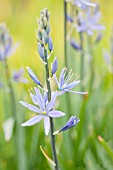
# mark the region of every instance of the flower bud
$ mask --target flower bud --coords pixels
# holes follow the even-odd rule
[[[51,74],[53,74],[51,75],[55,74],[58,68],[58,61],[56,57],[55,58],[52,64]]]
[[[75,50],[81,50],[81,46],[79,44],[78,45],[74,39],[71,39],[70,44]]]
[[[44,25],[42,21],[41,20],[39,24],[41,29],[45,28],[44,27]]]
[[[42,37],[44,38],[42,38],[45,44],[49,43],[48,42],[48,38],[47,34],[45,30],[42,30]]]
[[[42,59],[43,61],[44,59],[44,46],[41,45],[41,43],[38,43],[38,50],[39,54]]]
[[[47,18],[45,16],[43,19],[43,24],[45,28],[47,24]]]
[[[42,34],[40,30],[38,32],[38,36],[41,41],[42,39]]]
[[[53,49],[53,45],[51,37],[49,37],[48,42],[48,47],[50,51],[50,53]]]
[[[50,32],[50,26],[51,25],[47,24],[46,29],[46,33],[49,34]]]
[[[42,87],[42,86],[39,80],[33,71],[30,67],[26,67],[29,75],[34,82],[41,87]]]

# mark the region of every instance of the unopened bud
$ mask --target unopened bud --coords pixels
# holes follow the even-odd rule
[[[45,30],[42,30],[42,38],[45,44],[49,43],[48,42],[48,38],[47,34]]]
[[[42,59],[43,61],[44,59],[44,46],[41,45],[41,43],[38,43],[38,50],[39,54]]]
[[[45,16],[43,19],[43,24],[45,28],[47,25],[47,18]]]
[[[50,51],[50,53],[53,49],[53,45],[51,37],[49,37],[48,42],[48,47]]]

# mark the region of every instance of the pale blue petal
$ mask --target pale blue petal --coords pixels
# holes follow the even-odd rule
[[[80,80],[76,81],[73,81],[73,82],[66,85],[64,86],[66,87],[62,88],[62,90],[66,89],[70,89],[75,87],[76,86],[80,83]]]
[[[51,98],[51,101],[47,104],[46,109],[47,112],[53,108],[56,100],[57,95],[58,97],[58,92],[54,92],[54,93]]]
[[[59,89],[59,84],[56,74],[53,75],[53,76],[56,83]]]
[[[37,115],[39,116],[35,116],[27,121],[28,122],[22,123],[21,127],[22,126],[31,126],[39,122],[40,122],[43,117],[43,115]]]
[[[65,113],[60,111],[54,110],[50,111],[49,110],[48,116],[53,117],[51,118],[56,118],[61,117],[65,115]]]
[[[34,104],[38,105],[39,107],[37,96],[33,95],[35,94],[30,93],[31,98]]]
[[[88,2],[84,0],[83,3],[88,6],[91,6],[96,7],[96,4],[89,2]]]
[[[42,95],[38,89],[39,88],[34,87],[34,91],[35,90],[38,103],[38,104],[42,111],[45,111],[45,103],[44,99]]]
[[[67,92],[69,92],[77,94],[88,94],[88,92],[77,92],[72,90],[66,89],[64,90]]]
[[[101,25],[93,25],[90,27],[94,30],[105,30],[105,27]]]
[[[44,123],[45,135],[48,135],[49,134],[50,126],[50,118],[47,116],[45,116],[44,119]]]
[[[44,91],[44,93],[43,97],[45,105],[48,103],[48,95],[46,91]]]
[[[32,111],[37,113],[41,113],[41,110],[35,106],[27,103],[23,101],[20,101],[21,104],[25,107]]]
[[[82,32],[86,31],[86,26],[87,25],[83,24],[77,28],[78,33],[79,32]]]
[[[66,72],[66,68],[63,68],[61,73],[60,76],[59,81],[60,89],[64,83],[64,79]]]
[[[86,31],[89,36],[92,36],[93,34],[93,32],[89,27]]]

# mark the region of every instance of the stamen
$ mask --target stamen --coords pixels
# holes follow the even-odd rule
[[[68,83],[70,83],[74,80],[75,76],[73,72],[68,81]]]
[[[72,69],[71,69],[65,78],[64,84],[66,82],[67,82],[72,73]]]
[[[68,78],[66,78],[65,85],[68,83],[71,83],[74,79],[75,77],[73,72],[72,74],[68,76]],[[71,72],[72,72],[72,71],[71,70]],[[69,76],[70,76],[71,77],[69,77]]]

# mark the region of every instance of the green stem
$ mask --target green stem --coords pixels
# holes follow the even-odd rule
[[[104,139],[100,136],[98,136],[98,139],[99,141],[102,145],[108,154],[111,159],[113,160],[113,151],[112,150],[108,145]]]
[[[24,151],[22,150],[21,152],[22,146],[22,141],[23,141],[22,139],[20,140],[21,135],[23,135],[18,125],[18,120],[19,122],[18,118],[16,104],[15,96],[13,86],[11,80],[10,71],[8,66],[7,59],[5,59],[3,65],[4,63],[5,71],[6,75],[7,83],[8,86],[10,91],[9,90],[10,100],[11,108],[13,116],[14,116],[16,128],[15,131],[16,129],[15,134],[15,145],[16,149],[17,153],[16,151],[17,158],[16,156],[18,163],[18,169],[20,170],[24,170],[27,168],[25,168],[26,166],[24,162],[24,158],[25,158],[23,154]]]
[[[55,170],[58,170],[58,164],[56,152],[55,143],[55,136],[53,135],[54,131],[54,125],[53,118],[50,118],[50,124],[51,138],[51,145],[53,157],[54,161],[56,165],[55,168]],[[48,99],[50,102],[51,98],[51,88],[50,83],[48,79],[49,79],[49,68],[48,64],[47,53],[46,48],[44,52],[45,56],[45,60],[46,64],[45,66],[46,72],[46,81],[48,93]]]
[[[68,67],[67,54],[67,45],[66,41],[67,29],[66,19],[67,11],[67,2],[66,4],[65,0],[64,1],[64,51],[65,65],[67,69]]]
[[[91,75],[90,78],[91,76],[90,81],[90,85],[89,90],[91,90],[93,85],[94,79],[94,58],[92,46],[91,37],[88,36],[88,49],[90,57],[91,57],[90,62],[90,71]]]
[[[80,66],[80,78],[82,82],[81,87],[81,91],[84,91],[84,87],[83,83],[85,68],[85,62],[84,58],[85,58],[84,54],[83,41],[83,33],[81,32],[79,32],[79,36],[81,49],[81,54],[80,52],[81,57]],[[78,16],[78,11],[76,7],[76,9],[75,12],[76,10],[77,22],[77,23],[79,27],[80,23]]]
[[[65,0],[64,1],[64,53],[65,65],[67,69],[69,67],[67,55],[67,44],[66,40],[67,32],[67,20],[66,22],[67,18],[66,20],[67,14],[67,2],[65,2]],[[71,102],[69,101],[71,101],[70,96],[70,94],[66,93],[66,109],[68,113],[71,113]],[[70,107],[68,107],[69,105]]]
[[[12,113],[16,121],[16,117],[17,115],[16,112],[17,114],[16,108],[15,97],[13,87],[11,81],[10,77],[11,79],[10,75],[10,71],[7,63],[7,59],[5,59],[4,62],[5,69],[7,82],[10,92],[10,99],[11,105]]]

